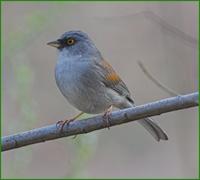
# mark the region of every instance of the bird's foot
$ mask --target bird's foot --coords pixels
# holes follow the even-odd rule
[[[103,116],[103,120],[106,124],[108,129],[110,129],[110,121],[111,117],[110,117],[112,110],[112,104],[105,112]]]
[[[71,119],[67,120],[69,119],[65,120],[61,120],[56,123],[56,127],[57,127],[61,126],[60,131],[60,133],[63,133],[63,129],[66,123],[67,126],[72,122],[78,118],[83,114],[85,113],[82,112],[80,113]]]
[[[74,119],[65,120],[61,120],[56,123],[56,127],[60,127],[60,133],[63,133],[63,129],[66,123],[67,127],[71,121],[72,122],[76,119],[72,118]]]

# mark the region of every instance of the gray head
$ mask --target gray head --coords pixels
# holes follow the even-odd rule
[[[81,31],[67,31],[69,32],[65,32],[60,38],[55,41],[54,41],[47,43],[49,45],[55,47],[61,52],[70,56],[77,55],[92,55],[99,56],[100,54],[100,53],[92,41],[87,34]]]

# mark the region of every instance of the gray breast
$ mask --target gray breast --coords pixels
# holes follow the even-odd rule
[[[78,109],[86,113],[96,114],[104,111],[111,105],[111,101],[108,96],[106,92],[106,88],[105,85],[98,80],[98,76],[93,70],[91,66],[87,61],[83,61],[78,63],[74,63],[74,61],[68,61],[67,63],[64,61],[58,61],[56,66],[55,73],[56,82],[60,90],[69,102],[71,104]]]

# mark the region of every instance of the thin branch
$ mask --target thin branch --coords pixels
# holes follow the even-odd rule
[[[169,23],[163,19],[155,13],[151,11],[144,11],[142,12],[145,17],[150,20],[156,24],[158,24],[163,30],[163,31],[167,32],[171,35],[175,37],[177,37],[181,40],[185,40],[183,41],[188,42],[192,45],[196,47],[198,44],[198,40],[190,35],[186,33],[178,28]]]
[[[87,133],[97,130],[102,129],[107,127],[107,124],[103,120],[102,114],[98,116],[79,121],[78,120],[71,123],[63,128],[63,134],[60,133],[60,128],[56,127],[56,124],[51,125],[44,127],[39,128],[24,132],[19,133],[14,135],[6,136],[2,138],[2,148],[1,146],[2,151],[5,151],[24,146],[41,142],[45,142],[45,141],[59,138],[64,137]],[[110,126],[113,126],[141,119],[146,117],[158,115],[172,111],[198,106],[198,93],[196,92],[186,95],[173,97],[138,106],[113,112],[110,119]]]
[[[138,61],[138,64],[146,76],[152,81],[160,88],[166,92],[171,96],[176,96],[181,95],[179,94],[173,90],[169,88],[160,82],[149,73],[141,61]]]
[[[123,21],[121,22],[126,22],[122,20],[129,20],[132,22],[134,21],[134,18],[139,18],[143,17],[149,21],[150,21],[156,25],[155,27],[158,29],[162,30],[165,34],[179,39],[180,40],[184,43],[187,43],[188,45],[196,48],[198,44],[198,39],[197,39],[189,34],[188,34],[180,29],[179,28],[179,27],[173,25],[166,20],[162,17],[161,17],[152,11],[146,10],[148,11],[142,11],[130,14],[124,15],[116,15],[112,16],[110,15],[106,17],[96,17],[98,20],[103,19],[104,23],[106,19],[107,20],[121,20]]]

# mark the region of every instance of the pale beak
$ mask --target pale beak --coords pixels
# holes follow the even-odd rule
[[[53,47],[59,48],[61,45],[59,41],[57,39],[56,41],[48,42],[47,45],[49,45]]]

